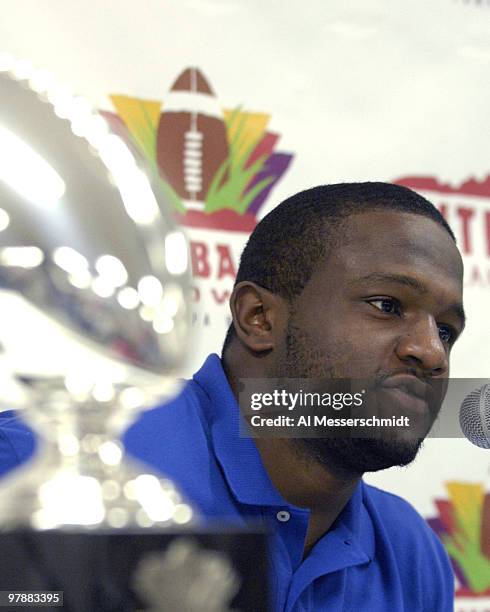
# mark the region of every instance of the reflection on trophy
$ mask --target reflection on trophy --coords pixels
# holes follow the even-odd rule
[[[73,95],[44,72],[37,71],[25,62],[5,61],[0,77],[2,104],[0,119],[0,272],[4,361],[15,383],[24,391],[24,416],[42,438],[35,459],[5,480],[0,493],[0,528],[29,527],[40,530],[72,526],[121,528],[129,526],[184,525],[193,521],[193,512],[173,484],[123,457],[119,436],[143,407],[154,405],[177,387],[172,377],[184,358],[189,327],[186,294],[189,275],[186,239],[162,206],[157,177],[148,178],[135,154],[119,137],[110,133],[105,121],[84,98]]]
[[[200,528],[197,514],[173,482],[125,455],[119,437],[140,412],[163,403],[179,390],[175,377],[186,355],[190,316],[187,297],[190,274],[187,241],[166,210],[158,174],[144,170],[138,151],[110,132],[105,121],[84,98],[72,94],[48,73],[0,55],[0,304],[3,324],[0,328],[1,367],[0,409],[17,408],[39,438],[34,458],[1,480],[0,487],[0,555],[7,560],[0,575],[0,593],[13,589],[63,592],[52,606],[73,612],[143,610],[226,611],[236,596],[241,610],[264,610],[265,541],[261,529],[240,531]]]

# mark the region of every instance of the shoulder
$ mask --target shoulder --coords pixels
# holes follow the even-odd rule
[[[145,412],[126,432],[123,439],[124,445],[129,454],[176,482],[189,499],[198,507],[203,514],[211,517],[226,510],[226,501],[229,496],[225,482],[214,451],[211,433],[213,406],[201,387],[193,381],[187,381],[180,394],[170,402]]]
[[[201,396],[202,390],[192,381],[185,381],[180,393],[173,399],[161,405],[142,413],[138,418],[135,423],[131,425],[124,435],[124,444],[128,451],[139,458],[153,464],[158,463],[164,457],[168,455],[173,456],[176,450],[183,451],[183,444],[190,451],[200,443],[204,443],[207,437],[206,433],[206,422],[204,416],[204,401]]]
[[[448,555],[440,539],[425,520],[409,502],[398,496],[370,485],[364,484],[364,503],[370,515],[377,534],[377,552],[390,557],[398,567],[400,575],[411,581],[418,589],[427,609],[438,610],[453,610],[454,576]]]
[[[440,541],[423,517],[419,513],[408,501],[397,495],[370,485],[364,484],[364,499],[365,503],[378,520],[385,530],[390,534],[395,533],[399,539],[403,539],[407,538],[415,545],[419,539],[424,542],[428,540]]]
[[[364,483],[364,500],[371,504],[373,508],[377,508],[382,513],[388,527],[392,525],[396,526],[399,520],[406,519],[413,521],[417,524],[428,527],[423,518],[413,506],[405,499],[397,495],[369,484]]]
[[[0,476],[2,476],[31,457],[35,448],[35,437],[32,431],[20,418],[17,411],[10,410],[0,413]]]
[[[447,561],[447,555],[441,541],[425,520],[408,501],[396,495],[369,485],[365,485],[365,492],[364,501],[376,525],[380,529],[388,536],[393,547],[401,552],[412,554],[416,553],[425,556],[434,556],[445,562]]]

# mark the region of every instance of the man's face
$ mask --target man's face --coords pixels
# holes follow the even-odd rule
[[[440,386],[448,376],[450,351],[464,324],[462,310],[462,286],[463,268],[459,251],[445,229],[426,217],[394,211],[370,211],[349,217],[343,226],[338,245],[325,261],[320,262],[302,293],[296,300],[276,362],[277,375],[286,377],[370,379],[384,406],[392,407],[396,414],[407,414],[421,402],[415,397],[421,389],[434,399],[427,407],[426,421],[431,425],[436,417],[442,401]],[[408,463],[414,459],[423,439],[390,433],[392,437],[370,438],[308,439],[295,441],[310,457],[343,474],[356,474]]]

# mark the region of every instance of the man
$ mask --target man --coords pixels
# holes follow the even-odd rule
[[[237,398],[241,378],[367,378],[386,403],[410,412],[424,394],[435,397],[435,385],[449,375],[449,354],[465,323],[462,302],[463,265],[452,232],[438,211],[421,196],[403,187],[380,183],[328,185],[305,191],[283,202],[258,224],[243,253],[230,305],[234,318],[220,359],[212,354],[179,397],[168,405],[148,412],[125,434],[126,449],[176,480],[207,519],[229,519],[242,524],[261,520],[272,531],[271,558],[274,611],[448,611],[453,609],[453,575],[441,542],[406,501],[363,483],[362,473],[410,463],[416,456],[422,439],[398,435],[362,438],[256,439],[238,436],[240,416]],[[2,434],[21,456],[30,444],[13,421],[7,419]],[[440,399],[424,406],[432,424],[440,408]],[[0,445],[0,462],[14,464],[12,450]]]

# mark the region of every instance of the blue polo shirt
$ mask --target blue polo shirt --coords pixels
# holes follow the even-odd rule
[[[239,409],[217,355],[210,355],[200,370],[172,403],[146,412],[125,434],[124,443],[128,452],[174,479],[188,497],[209,521],[226,520],[239,525],[258,522],[267,526],[271,533],[270,557],[274,611],[301,612],[449,612],[453,610],[453,575],[448,557],[436,535],[407,501],[361,482],[330,530],[315,544],[307,558],[302,559],[310,511],[288,504],[272,485],[253,440],[239,437]],[[0,421],[0,473],[7,471],[32,453],[34,442],[31,432],[10,414],[4,414]]]

